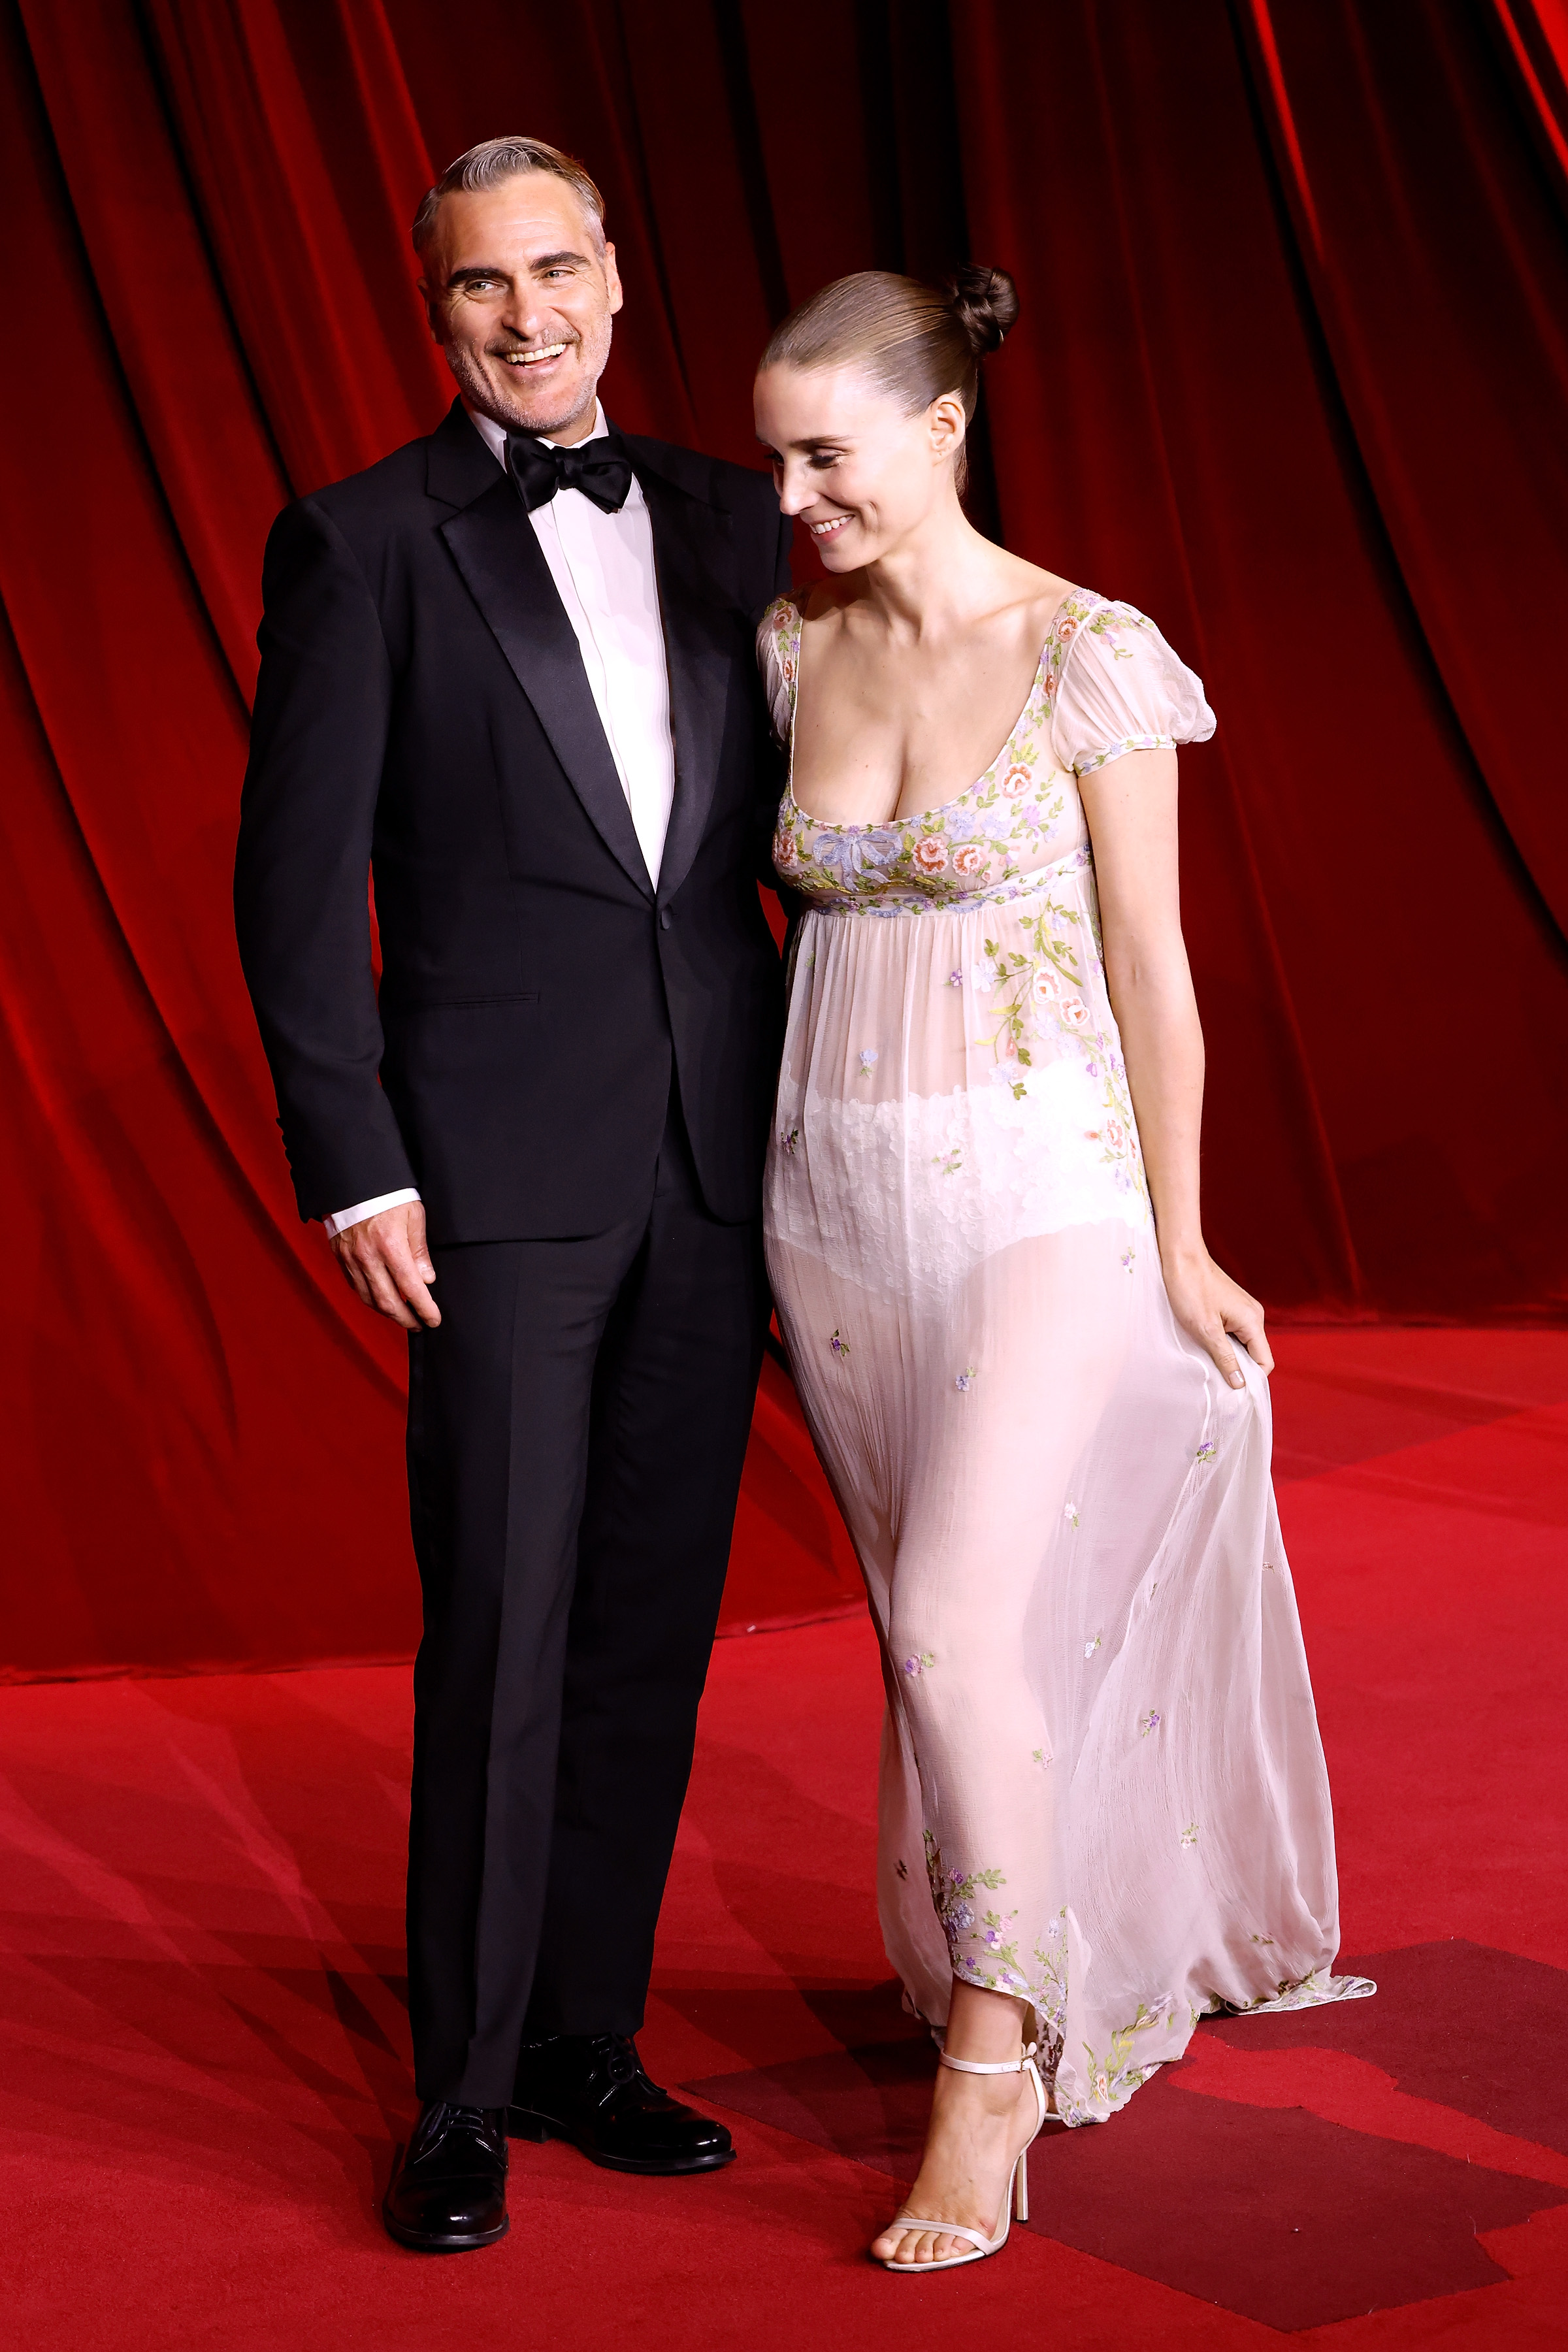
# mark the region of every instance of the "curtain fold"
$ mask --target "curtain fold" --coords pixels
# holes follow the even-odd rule
[[[975,513],[1020,552],[1146,608],[1207,680],[1220,734],[1184,760],[1184,906],[1211,1056],[1205,1182],[1215,1248],[1274,1305],[1308,1313],[1561,1314],[1568,1294],[1560,1170],[1568,1144],[1568,833],[1554,704],[1568,541],[1568,19],[1559,0],[1194,0],[1183,10],[1081,0],[799,0],[786,38],[756,0],[475,0],[460,11],[402,0],[0,0],[0,172],[26,276],[25,350],[0,379],[6,457],[0,467],[0,1041],[4,1213],[22,1262],[20,1337],[3,1376],[15,1454],[5,1664],[18,1674],[402,1654],[416,1613],[398,1485],[401,1341],[354,1307],[319,1238],[298,1225],[229,928],[228,888],[265,531],[279,505],[430,428],[452,389],[416,296],[408,221],[435,168],[479,137],[523,129],[579,152],[600,181],[627,292],[605,398],[621,423],[755,463],[750,376],[771,323],[829,277],[868,265],[939,274],[970,255],[1015,270],[1024,311],[989,374],[975,447]],[[834,1579],[818,1497],[799,1485],[800,1542]]]

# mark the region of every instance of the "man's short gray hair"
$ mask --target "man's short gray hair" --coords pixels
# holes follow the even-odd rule
[[[414,248],[422,257],[434,238],[436,219],[441,201],[447,194],[490,190],[514,176],[542,171],[562,180],[573,188],[583,206],[600,256],[604,250],[604,200],[596,184],[581,162],[549,143],[520,135],[483,141],[455,159],[423,199],[412,225]]]

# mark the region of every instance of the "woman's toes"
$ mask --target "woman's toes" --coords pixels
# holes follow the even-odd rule
[[[883,2233],[873,2244],[872,2252],[877,2259],[908,2264],[930,2258],[931,2235],[901,2229],[895,2225]]]

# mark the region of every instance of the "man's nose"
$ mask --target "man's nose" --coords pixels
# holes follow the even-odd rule
[[[541,325],[541,316],[536,289],[530,284],[513,284],[501,306],[500,321],[509,331],[526,341],[536,341]]]

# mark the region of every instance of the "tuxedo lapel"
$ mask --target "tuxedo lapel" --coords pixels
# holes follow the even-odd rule
[[[734,613],[730,518],[706,500],[664,477],[646,443],[631,438],[626,443],[650,512],[668,667],[676,772],[675,793],[660,867],[658,898],[667,904],[689,874],[711,811],[734,662]]]
[[[577,638],[553,583],[545,557],[510,479],[500,470],[465,418],[461,422],[489,477],[476,497],[439,528],[459,572],[546,733],[561,766],[601,837],[638,889],[651,898],[653,887],[584,665]],[[466,488],[472,479],[467,449],[447,449],[438,488],[436,453],[439,434],[433,444],[430,487],[434,495],[447,498],[449,470],[459,469],[449,488]]]

